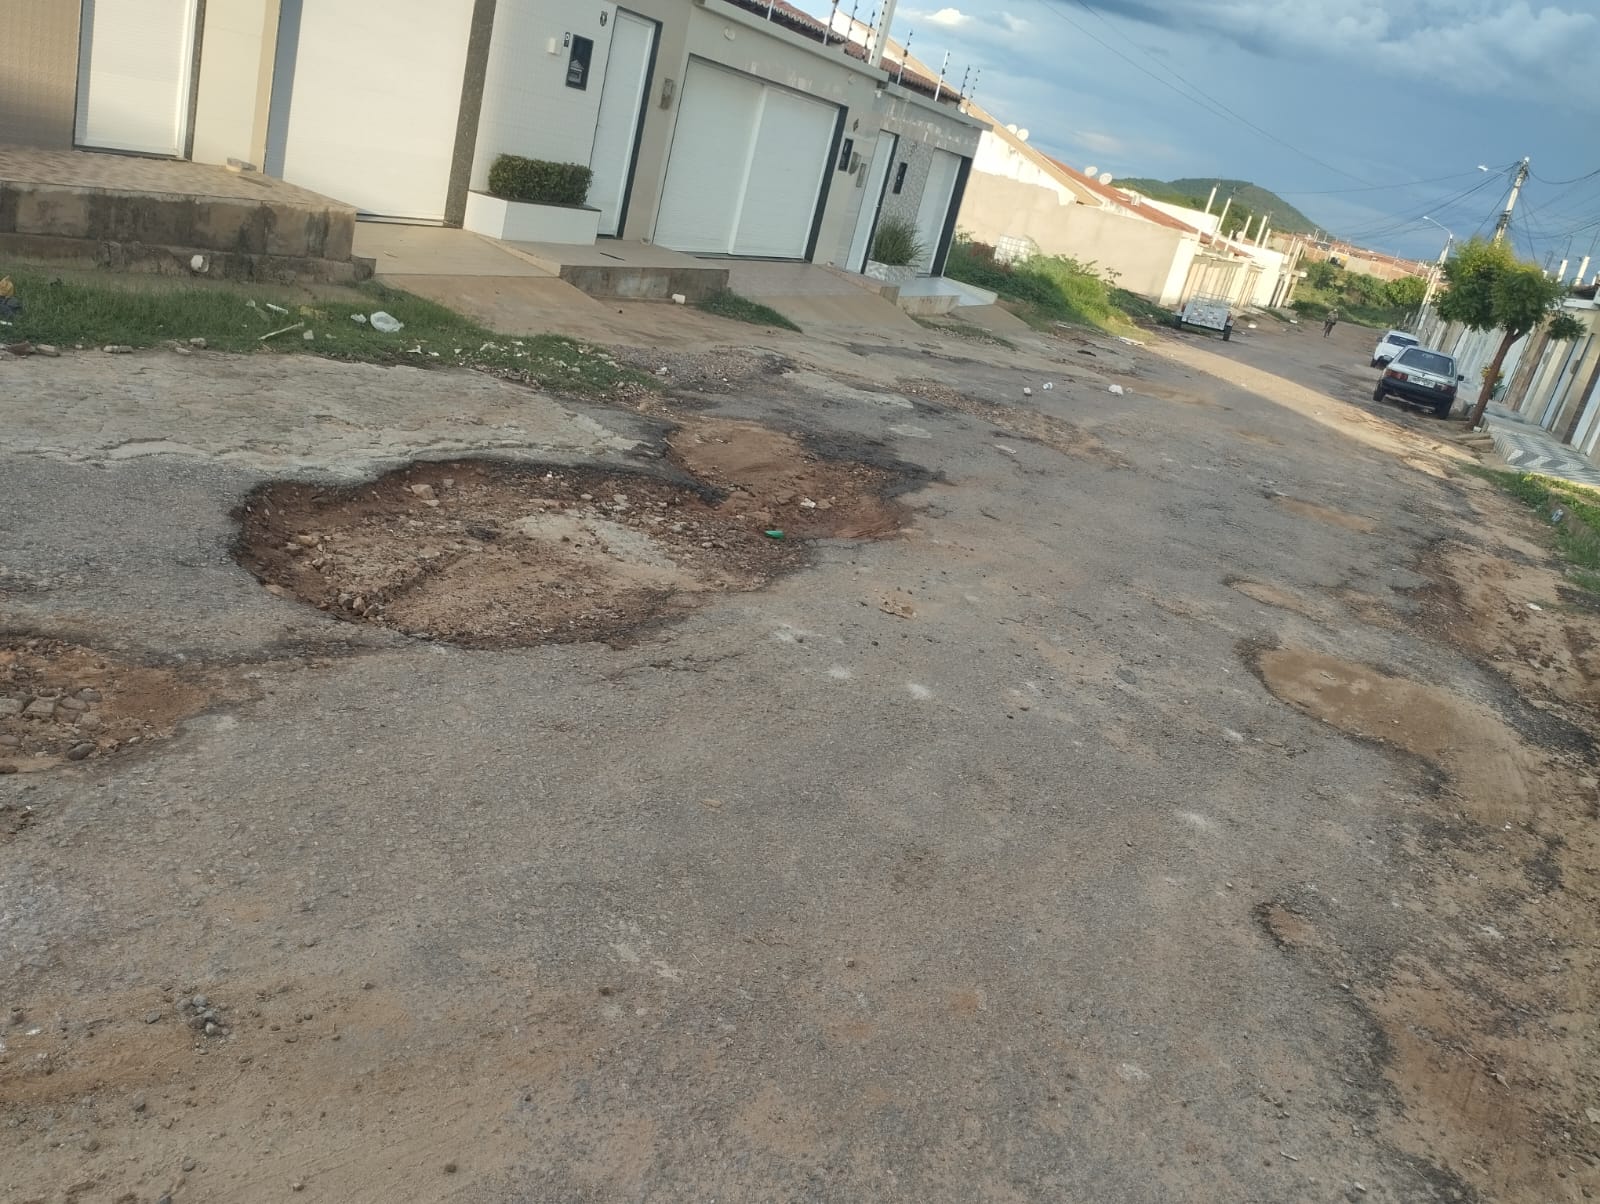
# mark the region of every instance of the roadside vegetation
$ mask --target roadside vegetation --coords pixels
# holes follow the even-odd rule
[[[997,262],[993,246],[959,236],[950,249],[945,271],[947,276],[997,293],[1022,318],[1037,327],[1047,328],[1060,321],[1089,326],[1115,335],[1128,335],[1136,331],[1135,314],[1147,321],[1161,321],[1167,313],[1118,288],[1090,265],[1067,257],[1036,255],[1010,262]]]
[[[800,333],[800,327],[779,312],[765,305],[742,296],[732,290],[724,289],[698,303],[698,308],[710,314],[755,325],[773,327]]]
[[[1507,493],[1532,509],[1551,525],[1558,553],[1574,568],[1570,576],[1587,589],[1600,592],[1600,493],[1557,479],[1534,474],[1500,470],[1471,465],[1466,470],[1494,483]]]
[[[0,344],[52,345],[60,349],[175,345],[188,351],[198,338],[210,351],[308,353],[339,359],[423,367],[443,365],[466,367],[556,391],[592,395],[611,394],[622,388],[652,386],[649,377],[622,366],[604,349],[553,335],[513,337],[499,334],[445,307],[405,292],[375,284],[332,290],[330,296],[307,299],[304,291],[236,284],[198,284],[147,277],[64,278],[29,269],[8,271],[22,310],[9,316],[10,326],[0,326]],[[385,332],[371,321],[374,313],[387,314],[403,325],[399,331]]]
[[[1426,282],[1419,277],[1406,277],[1393,281],[1385,281],[1366,273],[1350,272],[1334,263],[1323,261],[1305,265],[1307,276],[1296,289],[1291,308],[1302,318],[1321,319],[1331,308],[1339,308],[1341,319],[1376,328],[1399,327],[1419,309],[1426,291]]]

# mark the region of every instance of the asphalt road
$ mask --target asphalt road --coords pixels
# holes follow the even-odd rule
[[[8,1200],[173,1200],[728,1201],[1442,1201],[1481,1198],[1448,1159],[1401,1135],[1388,1039],[1351,979],[1383,976],[1427,924],[1428,875],[1414,844],[1431,786],[1413,765],[1278,702],[1253,672],[1254,649],[1293,644],[1492,697],[1501,689],[1461,653],[1407,626],[1419,558],[1447,525],[1473,518],[1463,487],[1411,463],[1433,420],[1377,411],[1360,391],[1367,334],[1342,327],[1328,343],[1308,332],[1244,332],[1231,344],[1164,336],[1161,354],[1101,341],[1014,352],[952,339],[930,347],[814,346],[799,376],[752,370],[694,405],[799,431],[832,452],[913,463],[935,474],[900,538],[819,546],[813,565],[757,593],[727,596],[621,650],[592,644],[476,652],[353,627],[262,592],[230,559],[231,508],[267,475],[360,475],[439,440],[375,411],[343,418],[384,432],[325,463],[276,426],[255,445],[243,410],[237,439],[118,458],[71,426],[72,396],[51,392],[51,361],[3,365],[0,393],[50,398],[51,439],[0,433],[0,617],[12,632],[65,637],[137,661],[206,666],[244,696],[198,713],[172,739],[60,769],[0,778],[0,793],[32,819],[0,845],[0,1006],[16,1007],[0,1069]],[[592,425],[503,429],[506,396],[476,389],[451,411],[501,407],[500,453],[616,456],[657,429],[629,411],[584,410]],[[153,404],[173,407],[141,440],[175,439],[211,375],[257,370],[146,355]],[[1320,918],[1356,956],[1342,976],[1284,944],[1272,908]],[[1066,422],[1079,440],[1067,454],[985,411],[940,405],[935,386]],[[207,1039],[186,1026],[178,1002],[200,992],[229,1030]],[[305,381],[308,413],[347,388],[339,371]],[[449,453],[472,452],[471,420],[452,424]],[[889,590],[912,599],[911,618],[879,607]]]

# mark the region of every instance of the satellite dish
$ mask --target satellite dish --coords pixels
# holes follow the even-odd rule
[[[1030,132],[1028,128],[1023,128],[1016,131],[1018,139],[1026,143],[1030,136]]]
[[[1104,185],[1109,185],[1113,179],[1112,173],[1106,172],[1100,174],[1098,178],[1100,183]]]
[[[1084,174],[1087,176],[1092,178],[1097,176],[1099,171],[1098,167],[1094,165],[1090,165],[1084,169]]]
[[[1018,133],[1018,126],[1014,123],[1007,123],[1006,129],[1013,134]]]

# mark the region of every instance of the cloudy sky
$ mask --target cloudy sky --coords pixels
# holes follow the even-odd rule
[[[912,35],[911,53],[937,67],[948,49],[953,77],[982,68],[976,99],[1002,121],[1028,128],[1032,141],[1071,164],[1133,177],[1241,177],[1269,187],[1341,235],[1410,256],[1436,256],[1445,236],[1419,218],[1426,212],[1463,238],[1490,228],[1507,192],[1510,165],[1527,154],[1535,177],[1522,194],[1512,232],[1522,255],[1580,257],[1600,235],[1600,175],[1565,184],[1600,167],[1600,0],[1123,0],[901,0],[893,35]],[[831,0],[794,0],[801,8],[826,17]],[[877,7],[874,0],[859,0],[862,18]]]

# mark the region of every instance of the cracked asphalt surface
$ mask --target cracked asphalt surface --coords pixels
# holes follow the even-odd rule
[[[0,362],[0,626],[7,635],[61,637],[147,663],[231,667],[247,697],[198,712],[170,738],[44,773],[0,776],[0,798],[29,821],[0,831],[0,1010],[5,1199],[434,1201],[1429,1201],[1591,1198],[1596,1147],[1522,1129],[1466,1153],[1421,1125],[1376,993],[1414,953],[1494,918],[1435,905],[1450,844],[1491,839],[1439,804],[1438,774],[1277,700],[1256,674],[1253,649],[1291,645],[1400,673],[1506,710],[1507,683],[1421,624],[1422,558],[1446,532],[1494,546],[1475,492],[1430,422],[1360,403],[1360,330],[1341,344],[1274,329],[1220,344],[1156,334],[1154,347],[1018,335],[1017,353],[936,334],[848,346],[724,328],[750,368],[713,393],[670,394],[639,411],[568,404],[482,377],[271,357],[86,356]],[[934,474],[897,539],[817,544],[810,568],[709,605],[632,643],[474,651],[343,623],[262,589],[231,557],[234,506],[265,479],[362,480],[413,457],[508,456],[561,463],[654,464],[674,411],[755,420],[859,460],[900,458]],[[199,993],[220,1022],[206,1037],[179,1005]],[[1592,899],[1589,868],[1567,864],[1567,890]],[[886,590],[909,600],[910,618],[876,605]],[[1319,961],[1309,931],[1352,956]],[[1511,1107],[1470,1117],[1492,1133]]]

